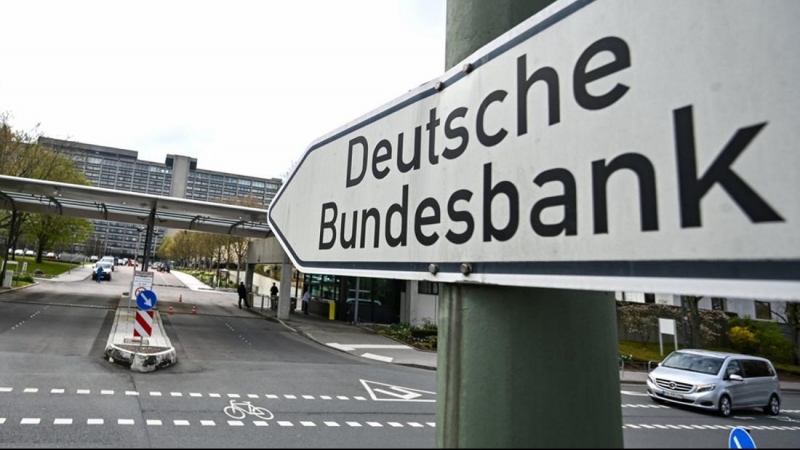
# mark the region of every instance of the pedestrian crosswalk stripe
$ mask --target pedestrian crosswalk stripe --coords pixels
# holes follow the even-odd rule
[[[377,422],[368,422],[366,423],[372,427],[382,427],[383,425]]]
[[[353,422],[347,421],[349,422],[346,422],[349,426],[354,427],[361,427],[362,425],[358,422]]]
[[[55,418],[53,424],[56,425],[70,425],[73,423],[73,419],[69,418]]]
[[[313,422],[309,421],[300,421],[301,425],[308,427],[313,427],[317,425]]]
[[[323,423],[327,426],[332,427],[337,427],[341,426],[336,422],[330,421],[326,421]]]
[[[202,420],[200,421],[202,426],[216,426],[216,424],[214,420]]]
[[[162,421],[161,420],[153,419],[148,419],[146,422],[148,426],[160,426],[162,425]]]

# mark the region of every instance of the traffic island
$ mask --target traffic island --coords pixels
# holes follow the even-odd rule
[[[138,308],[128,308],[129,299],[125,295],[120,301],[105,350],[104,356],[108,361],[128,366],[132,370],[139,372],[150,372],[168,367],[177,363],[177,354],[164,330],[160,315],[156,309],[150,315],[150,337],[134,337]],[[140,322],[138,329],[142,330]]]

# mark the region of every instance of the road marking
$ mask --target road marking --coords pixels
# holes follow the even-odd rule
[[[430,427],[434,427],[437,425],[433,422],[427,422],[426,424],[430,426]]]
[[[91,419],[87,419],[87,425],[103,425],[104,423],[104,419],[90,418]]]
[[[366,398],[361,396],[354,396],[353,398],[360,401],[366,401]]]
[[[174,425],[177,426],[189,426],[190,424],[188,420],[173,420]]]
[[[257,427],[268,426],[268,423],[265,421],[253,421],[254,425],[259,426]]]
[[[22,425],[36,425],[40,423],[41,419],[39,418],[23,418],[20,423]]]
[[[319,397],[324,400],[331,400],[332,398],[330,396],[322,395]]]
[[[101,390],[101,395],[114,395],[114,391],[112,390]]]
[[[153,419],[148,419],[145,423],[149,426],[162,426],[162,422],[161,420]]]
[[[383,356],[370,353],[364,353],[359,356],[361,356],[367,358],[384,362],[390,363],[392,362],[394,358],[392,357]]]
[[[661,429],[667,429],[669,428],[663,425],[655,424],[654,425],[655,427]]]
[[[230,398],[240,398],[240,395],[239,394],[235,394],[229,393],[226,395]]]
[[[277,395],[269,394],[268,395],[267,393],[266,398],[271,399],[277,399],[278,397]]]
[[[90,394],[91,391],[86,389],[78,389],[77,392],[77,394],[86,395]]]
[[[338,399],[343,400],[348,400],[350,399],[346,396],[337,396]]]
[[[313,400],[314,398],[314,396],[310,395],[303,395],[301,396],[305,399]]]
[[[372,427],[382,427],[383,425],[378,422],[368,422],[366,423]]]
[[[0,424],[4,424],[6,420],[6,418],[0,418]]]
[[[675,425],[669,424],[666,426],[672,429],[676,429],[680,430],[681,428]]]
[[[53,423],[55,425],[70,425],[73,423],[73,419],[69,418],[56,418]]]
[[[134,420],[132,419],[118,419],[118,425],[134,425]]]
[[[36,393],[38,392],[38,388],[25,388],[23,392],[26,393]]]
[[[231,426],[244,426],[244,424],[242,421],[238,420],[229,420],[227,421],[230,427]]]
[[[361,427],[362,425],[358,422],[353,422],[350,421],[346,422],[349,426],[354,427]]]
[[[173,397],[181,397],[184,395],[180,392],[172,392],[169,394]]]
[[[639,429],[640,427],[636,425],[628,424],[624,425],[626,426],[634,429]]]
[[[650,396],[646,393],[643,393],[632,391],[621,390],[620,393],[624,395],[635,396],[646,396],[644,397]]]
[[[137,391],[127,391],[126,390],[125,395],[130,396],[138,396],[139,394],[139,392]]]
[[[295,399],[298,398],[294,395],[285,395],[283,396],[287,399]]]
[[[258,398],[260,397],[256,394],[247,394],[247,397],[250,398]]]
[[[202,426],[216,426],[216,424],[214,420],[202,420],[200,421]]]
[[[337,427],[341,426],[336,422],[332,421],[325,421],[323,422],[326,426],[331,427]]]
[[[300,421],[300,424],[307,427],[314,427],[317,425],[313,422],[309,421]]]
[[[151,391],[150,394],[152,396],[162,396],[162,393],[157,391]]]
[[[278,425],[282,427],[292,427],[293,425],[293,423],[288,421],[277,421]]]
[[[12,392],[13,388],[9,387],[0,387],[0,392]]]
[[[393,427],[403,427],[403,425],[398,422],[387,422],[388,424],[389,425]]]
[[[407,422],[409,426],[417,428],[421,427],[425,427],[423,425],[417,422]]]
[[[639,426],[645,428],[650,429],[654,429],[654,427],[646,424],[639,424]]]
[[[405,349],[411,349],[411,347],[406,345],[400,345],[396,344],[392,345],[376,344],[347,344],[331,343],[327,343],[328,346],[344,351],[353,351],[357,349],[392,349],[396,350]]]
[[[222,396],[218,393],[209,393],[209,397],[215,398],[219,398]]]
[[[202,397],[202,394],[200,393],[189,393],[190,397]]]

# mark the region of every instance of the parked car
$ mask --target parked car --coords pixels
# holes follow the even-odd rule
[[[115,257],[113,256],[105,256],[99,260],[101,261],[99,262],[107,262],[109,263],[111,267],[111,271],[114,271],[115,261]]]
[[[23,256],[24,254],[24,250],[20,249],[16,249],[14,252],[15,255],[19,256]]]
[[[25,256],[34,256],[37,254],[32,250],[25,250]]]
[[[97,262],[99,259],[99,257],[95,255],[93,255],[89,258],[92,263]]]
[[[50,259],[56,259],[56,254],[53,252],[48,252],[47,254],[46,252],[45,258]]]
[[[774,367],[768,359],[745,355],[699,350],[682,349],[673,352],[648,375],[647,384],[647,391],[650,397],[658,402],[671,402],[716,411],[724,417],[729,417],[734,409],[759,408],[767,414],[775,416],[780,413],[781,395],[779,381]]]
[[[98,261],[93,267],[93,271],[91,279],[93,280],[97,280],[97,270],[98,266],[103,267],[103,280],[107,281],[111,281],[111,274],[113,270],[113,264],[106,261]]]

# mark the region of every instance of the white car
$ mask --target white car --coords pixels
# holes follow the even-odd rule
[[[90,261],[94,263],[95,261],[96,263],[99,259],[99,257],[95,255],[91,255],[93,256],[90,256]]]
[[[25,256],[35,256],[35,252],[32,250],[26,250],[25,252]]]
[[[106,262],[110,264],[112,272],[113,271],[114,271],[115,262],[115,258],[112,256],[105,256],[98,262]]]
[[[103,280],[111,281],[111,273],[113,270],[113,264],[109,264],[108,262],[103,261],[99,261],[94,266],[92,275],[91,280],[97,280],[97,268],[102,266],[103,270]]]

